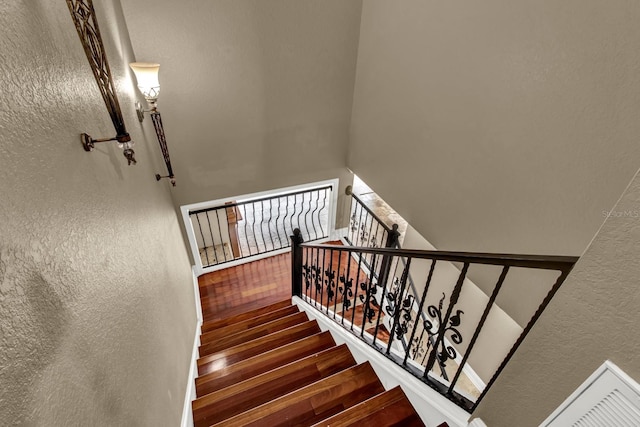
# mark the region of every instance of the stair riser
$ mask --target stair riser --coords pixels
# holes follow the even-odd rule
[[[196,396],[200,397],[236,383],[243,381],[284,365],[335,346],[335,342],[327,331],[323,333],[311,336],[292,343],[275,350],[257,356],[232,366],[196,379]]]
[[[305,337],[318,333],[321,330],[313,320],[304,324],[291,327],[265,337],[251,341],[245,345],[240,345],[198,360],[198,374],[203,375],[224,368],[240,361],[293,342]]]
[[[199,348],[200,357],[220,351],[256,339],[293,326],[305,322],[309,320],[305,313],[296,313],[270,322],[263,325],[259,325],[251,329],[201,345]]]
[[[259,316],[206,332],[201,335],[201,343],[203,344],[228,336],[236,334],[255,327],[300,312],[296,306],[291,306],[286,308],[267,313]]]

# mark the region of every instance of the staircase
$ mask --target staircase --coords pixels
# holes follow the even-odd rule
[[[203,323],[196,384],[196,398],[192,403],[194,426],[348,426],[358,424],[362,426],[425,426],[399,386],[386,391],[368,362],[358,365],[346,345],[337,345],[329,332],[322,332],[315,320],[310,321],[306,314],[286,300],[220,320]]]

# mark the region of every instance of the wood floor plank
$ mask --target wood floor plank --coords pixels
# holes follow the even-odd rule
[[[312,320],[274,333],[227,349],[216,353],[199,358],[197,362],[199,376],[215,371],[266,351],[271,350],[298,340],[305,337],[319,333],[320,329],[316,321]]]
[[[325,331],[301,339],[276,349],[271,350],[202,376],[196,377],[196,395],[199,397],[250,378],[315,353],[335,346],[335,342],[330,333]]]
[[[324,426],[337,427],[343,427],[361,425],[367,426],[374,425],[377,427],[425,427],[424,423],[420,420],[413,407],[400,387],[399,386],[373,397],[314,425],[313,427],[320,427]]]
[[[231,427],[258,426],[269,427],[303,425],[310,425],[327,418],[343,410],[384,391],[385,390],[368,362],[345,370],[274,400],[228,419],[215,425]]]
[[[355,361],[348,348],[344,344],[306,357],[244,381],[197,399],[192,404],[195,426],[204,427],[241,413],[254,407],[268,402],[283,395],[356,365]]]
[[[205,355],[220,351],[273,333],[305,322],[309,320],[306,312],[297,312],[290,315],[264,324],[258,325],[252,328],[224,337],[219,337],[203,344],[199,348],[199,353],[201,357]]]
[[[228,268],[203,275],[198,278],[203,318],[205,322],[222,319],[284,300],[291,298],[291,280],[290,253],[283,254]]]

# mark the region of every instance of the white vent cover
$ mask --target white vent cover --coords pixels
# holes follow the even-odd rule
[[[640,385],[611,362],[607,361],[598,369],[542,423],[540,427],[640,427]]]

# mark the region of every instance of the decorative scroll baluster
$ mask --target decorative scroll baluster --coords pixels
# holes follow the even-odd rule
[[[442,345],[442,350],[438,355],[443,364],[447,358],[456,358],[455,348],[449,346],[445,346],[444,341],[444,335],[447,330],[453,331],[452,340],[458,344],[463,340],[456,328],[460,323],[460,318],[461,310],[457,310],[456,314],[452,318],[451,314],[457,301],[469,267],[469,263],[465,263],[452,293],[450,299],[446,314],[443,318],[439,318],[439,326],[436,340],[428,360],[426,368],[424,372],[424,377],[427,377],[428,373],[432,368],[436,358],[439,346]],[[442,308],[442,299],[437,310],[433,310],[434,314],[440,315]],[[429,312],[430,315],[434,315]]]
[[[435,268],[436,260],[432,260],[427,280],[420,301],[418,309],[418,313],[422,313],[426,299],[426,296],[429,289]],[[408,348],[403,361],[403,365],[406,364],[410,353],[411,347],[413,345],[417,328],[419,324],[418,319],[414,322],[409,342]],[[417,341],[421,343],[423,335],[426,330],[426,325],[425,323],[419,340]],[[415,352],[413,358],[416,359],[416,354]]]
[[[360,295],[360,300],[363,305],[363,317],[360,335],[363,336],[364,334],[366,324],[371,322],[376,312],[377,304],[375,300],[375,296],[377,291],[377,287],[373,278],[373,274],[372,270],[369,274],[367,282],[360,283],[360,288],[364,291],[364,295]],[[375,264],[375,255],[373,255],[373,264]]]
[[[470,341],[462,360],[446,394],[451,394],[467,361],[469,356],[475,345],[477,339],[484,324],[502,286],[509,270],[509,266],[504,266],[497,283],[491,295],[479,322]]]
[[[406,264],[401,277],[399,285],[400,289],[396,297],[392,297],[394,300],[394,306],[392,309],[393,322],[391,328],[388,345],[387,344],[386,354],[389,355],[392,345],[394,338],[394,334],[398,336],[397,328],[399,328],[400,322],[400,315],[401,311],[400,307],[402,295],[404,295],[411,262],[411,258],[409,258]],[[402,337],[402,334],[398,335]]]

